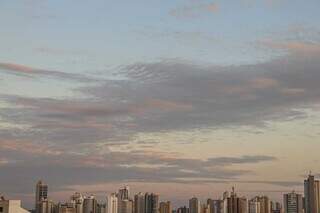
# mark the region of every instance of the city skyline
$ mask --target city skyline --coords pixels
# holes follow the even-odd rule
[[[208,212],[203,212],[204,204],[216,206],[215,201],[222,201],[228,197],[246,198],[247,206],[245,212],[254,213],[258,212],[250,212],[250,207],[265,209],[264,212],[271,212],[272,203],[280,203],[282,210],[295,208],[305,210],[300,213],[307,213],[310,206],[314,205],[312,208],[320,210],[320,187],[319,180],[310,172],[308,176],[304,181],[304,191],[298,191],[293,190],[289,191],[275,192],[280,195],[280,199],[273,199],[269,197],[263,192],[254,191],[251,195],[246,192],[236,191],[234,184],[230,189],[226,189],[220,194],[206,197],[190,196],[186,194],[187,200],[175,202],[167,199],[167,197],[152,191],[141,191],[140,189],[132,190],[129,185],[122,185],[119,187],[113,186],[115,190],[111,189],[100,189],[100,192],[92,191],[93,192],[75,191],[69,191],[70,194],[66,197],[56,197],[52,196],[55,191],[53,188],[51,193],[50,188],[48,183],[42,180],[38,180],[35,185],[35,189],[32,193],[34,203],[30,205],[22,204],[25,208],[36,211],[33,213],[49,213],[47,202],[51,203],[53,209],[55,205],[69,205],[69,201],[79,202],[83,204],[85,198],[96,200],[94,206],[101,205],[105,205],[106,213],[126,213],[130,212],[135,213],[156,213],[162,209],[168,213],[174,210],[176,211],[180,208],[187,207],[189,213],[217,213],[213,209]],[[128,201],[133,203],[129,211],[120,207],[122,201]],[[4,200],[21,201],[16,198],[8,197],[5,192],[0,192],[0,197]],[[314,203],[308,204],[310,199]],[[256,207],[256,202],[261,203]],[[85,210],[81,206],[81,212]],[[45,207],[42,206],[45,201]],[[206,190],[210,191],[210,187]],[[48,210],[40,210],[44,208]]]
[[[116,191],[109,194],[105,193],[103,198],[99,199],[93,194],[78,192],[72,192],[67,200],[63,200],[55,201],[51,199],[50,194],[49,185],[41,180],[36,183],[34,193],[34,209],[30,209],[30,212],[37,213],[315,213],[320,211],[320,188],[319,181],[311,173],[304,181],[304,194],[300,194],[294,191],[286,193],[282,193],[283,197],[282,201],[276,201],[265,195],[256,193],[253,197],[247,197],[238,193],[234,187],[231,188],[231,191],[227,190],[217,198],[212,198],[200,199],[194,196],[188,199],[188,205],[184,204],[174,204],[169,200],[165,200],[158,194],[154,192],[143,192],[133,193],[127,185],[121,187]],[[23,213],[27,210],[21,208],[21,200],[6,199],[0,193],[0,213]]]
[[[237,191],[251,197],[258,192],[274,200],[283,200],[283,193],[304,192],[307,185],[312,192],[312,184],[300,182],[311,171],[316,178],[320,177],[319,141],[320,111],[320,29],[319,0],[278,0],[43,0],[0,0],[0,190],[8,197],[21,199],[24,205],[34,208],[34,184],[41,178],[54,190],[50,193],[53,199],[65,199],[74,191],[88,192],[101,196],[105,193],[111,193],[124,185],[129,185],[131,190],[156,192],[173,203],[181,203],[193,196],[200,198],[214,197],[235,186]],[[293,206],[295,195],[289,194],[287,203]],[[123,205],[127,210],[133,207],[124,198]],[[234,198],[240,207],[243,203],[242,199]],[[252,199],[252,209],[259,202]],[[311,203],[309,209],[317,208]],[[166,203],[162,209],[169,209]]]

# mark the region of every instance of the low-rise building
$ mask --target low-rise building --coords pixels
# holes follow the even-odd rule
[[[2,197],[0,199],[0,213],[28,213],[30,212],[26,210],[21,207],[21,201],[19,200],[7,200]]]

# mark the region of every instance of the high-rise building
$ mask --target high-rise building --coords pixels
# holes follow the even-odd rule
[[[221,202],[221,212],[223,213],[227,213],[228,209],[227,210],[228,205],[228,201],[229,193],[230,192],[226,191],[223,193],[223,196]]]
[[[224,196],[224,213],[247,213],[247,199],[243,197],[238,197],[234,190],[234,188],[232,188],[232,191],[229,197],[226,193]]]
[[[255,199],[251,199],[253,200],[250,200],[248,204],[249,212],[250,213],[261,213],[260,210],[261,209],[260,202]]]
[[[35,211],[36,213],[40,213],[40,205],[42,200],[47,200],[48,196],[48,185],[43,183],[41,180],[39,180],[36,185],[35,203]]]
[[[202,205],[201,203],[200,212],[203,213],[210,213],[210,205],[209,205],[205,203],[203,203]]]
[[[271,202],[271,213],[282,213],[282,207],[281,203],[277,202]]]
[[[260,213],[270,213],[271,211],[271,202],[267,196],[257,196],[256,198],[255,196],[256,202],[257,200],[260,204]]]
[[[73,194],[70,198],[71,202],[74,203],[76,209],[76,213],[83,213],[83,206],[84,198],[81,193],[77,192]]]
[[[117,212],[120,213],[124,213],[128,211],[130,211],[130,207],[132,212],[133,211],[133,207],[132,203],[133,203],[130,199],[130,191],[128,186],[124,186],[124,187],[119,189],[117,196],[118,200],[117,204],[118,204]],[[131,211],[130,213],[132,213]]]
[[[39,203],[39,213],[54,213],[54,209],[55,205],[53,201],[46,199],[45,200],[41,200]]]
[[[300,194],[296,194],[293,190],[293,192],[286,194],[285,193],[283,197],[284,207],[284,213],[303,213],[303,204],[302,195]]]
[[[145,195],[145,213],[158,213],[159,211],[159,195],[152,193],[151,194],[147,193]]]
[[[117,193],[113,193],[107,196],[107,201],[106,205],[107,211],[105,212],[110,213],[118,213],[118,198],[116,194]]]
[[[199,198],[194,197],[190,199],[189,202],[189,209],[190,213],[200,213],[201,208],[200,204],[201,205],[199,200],[197,199]]]
[[[207,206],[209,213],[222,213],[222,207],[223,203],[222,205],[223,202],[220,200],[207,199]]]
[[[83,203],[83,213],[96,213],[97,203],[97,202],[94,196],[92,194],[91,196],[85,197]]]
[[[209,213],[214,213],[214,209],[213,200],[211,199],[207,199],[207,205]]]
[[[161,202],[160,204],[160,207],[159,212],[162,213],[172,213],[172,209],[171,202],[169,201],[165,202]]]
[[[223,200],[214,200],[213,203],[213,213],[223,213]]]
[[[106,204],[99,204],[98,202],[97,206],[96,213],[106,213]]]
[[[238,207],[239,205],[238,210],[238,212],[241,213],[247,213],[248,206],[247,199],[245,197],[241,197],[239,198],[238,199]]]
[[[58,203],[58,204],[55,211],[57,213],[76,213],[76,209],[74,205],[74,203],[70,203],[71,202],[67,203],[62,203],[64,204]]]
[[[134,213],[145,213],[145,195],[142,193],[140,192],[134,196]]]
[[[254,204],[252,203],[259,203],[259,208],[258,212],[263,213],[271,213],[271,203],[268,197],[266,196],[258,196],[254,197],[249,203],[249,207],[251,202],[252,206],[253,209]],[[250,209],[249,210],[250,212]]]
[[[124,186],[124,187],[119,189],[118,194],[118,200],[129,200],[130,198],[130,191],[128,186]]]
[[[319,213],[320,211],[320,186],[319,181],[314,179],[314,176],[310,174],[306,180],[304,182],[304,187],[305,205],[305,213]]]
[[[190,213],[189,208],[188,208],[185,206],[178,208],[176,212],[177,213]]]
[[[131,200],[124,199],[126,200],[118,200],[118,213],[133,213],[133,201]]]

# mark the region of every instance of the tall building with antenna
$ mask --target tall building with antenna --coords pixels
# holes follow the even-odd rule
[[[310,173],[307,178],[304,182],[304,187],[305,205],[305,213],[319,213],[320,211],[320,187],[319,180],[315,180],[314,176]]]
[[[35,203],[35,211],[36,213],[40,213],[40,206],[42,202],[43,201],[48,199],[48,185],[44,183],[40,180],[39,180],[36,185]]]

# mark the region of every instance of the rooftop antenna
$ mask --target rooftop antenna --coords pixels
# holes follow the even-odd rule
[[[232,195],[236,196],[234,195],[236,195],[235,192],[235,188],[236,187],[232,186]]]

